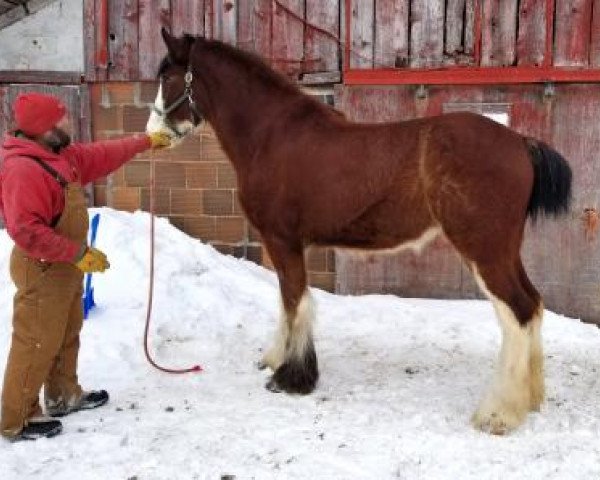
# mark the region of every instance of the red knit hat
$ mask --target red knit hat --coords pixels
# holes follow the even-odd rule
[[[17,128],[27,135],[33,136],[40,135],[54,128],[59,121],[63,118],[66,113],[66,108],[59,99],[53,96],[32,92],[30,93],[20,94],[15,101],[13,107],[16,124]]]

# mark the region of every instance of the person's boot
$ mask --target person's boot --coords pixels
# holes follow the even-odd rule
[[[84,391],[80,397],[75,402],[65,402],[62,398],[55,402],[50,400],[46,401],[46,412],[51,417],[61,417],[77,411],[97,408],[107,403],[109,399],[108,393],[104,390],[100,390],[96,391]]]
[[[58,420],[44,416],[29,418],[26,424],[21,431],[21,432],[14,437],[10,438],[11,441],[28,440],[35,440],[41,438],[50,438],[62,433],[62,423]]]

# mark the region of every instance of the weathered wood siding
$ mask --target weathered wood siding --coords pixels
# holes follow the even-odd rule
[[[92,81],[115,80],[152,80],[161,56],[165,53],[160,36],[160,27],[165,26],[177,34],[188,33],[220,39],[258,53],[278,69],[298,80],[317,78],[339,80],[344,52],[349,51],[349,68],[426,68],[457,65],[464,66],[545,66],[595,67],[600,64],[600,0],[264,0],[108,0],[108,25],[103,20],[102,0],[84,0],[86,51],[86,77]],[[350,50],[344,48],[345,3],[350,7]]]
[[[152,80],[165,50],[160,34],[161,27],[167,27],[176,34],[187,33],[215,38],[257,52],[281,71],[299,80],[305,75],[340,72],[340,1],[288,0],[108,0],[108,24],[105,29],[103,21],[103,0],[84,0],[86,68],[86,79],[90,81],[121,80]],[[319,28],[311,29],[305,26],[306,20]],[[103,65],[102,58],[106,50],[108,58],[107,64]]]

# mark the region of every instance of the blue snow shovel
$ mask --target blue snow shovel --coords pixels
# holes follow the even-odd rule
[[[88,312],[96,306],[94,299],[94,290],[92,286],[92,274],[88,272],[85,276],[85,280],[84,295],[82,299],[84,316],[84,319],[88,319]],[[96,236],[100,218],[100,214],[98,212],[92,219],[90,225],[90,246],[93,247],[95,246]]]

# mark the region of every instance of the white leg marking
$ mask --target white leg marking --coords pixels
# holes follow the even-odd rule
[[[302,296],[296,311],[296,315],[291,322],[291,330],[288,341],[288,347],[286,353],[286,358],[291,358],[304,359],[306,349],[312,338],[312,327],[315,317],[314,300],[307,289]]]
[[[273,372],[283,364],[285,357],[285,353],[287,341],[289,334],[289,329],[285,311],[281,305],[280,310],[280,318],[279,325],[274,338],[272,345],[263,356],[261,363],[264,367],[269,367]]]
[[[346,247],[339,247],[345,250],[350,251],[358,257],[368,257],[374,254],[381,255],[396,255],[401,252],[409,249],[419,255],[425,247],[439,235],[442,231],[439,226],[434,226],[424,231],[416,238],[400,244],[395,247],[391,248],[372,250],[353,249]]]
[[[540,304],[539,309],[531,323],[530,334],[530,359],[529,363],[530,371],[530,411],[539,411],[545,397],[544,372],[544,363],[542,342],[541,333],[541,328],[543,316],[543,304]]]
[[[484,396],[472,419],[474,426],[482,430],[494,434],[505,434],[522,424],[530,407],[530,396],[531,392],[530,377],[530,327],[522,327],[511,309],[502,301],[490,293],[474,265],[473,270],[476,280],[480,287],[492,301],[499,319],[502,333],[502,342],[497,371],[492,386]]]
[[[315,317],[314,304],[312,297],[307,289],[302,296],[293,319],[289,319],[283,308],[281,310],[280,324],[275,336],[275,339],[271,347],[265,354],[262,360],[262,364],[274,371],[282,365],[286,359],[291,357],[303,359],[306,349],[312,336],[312,325]]]

